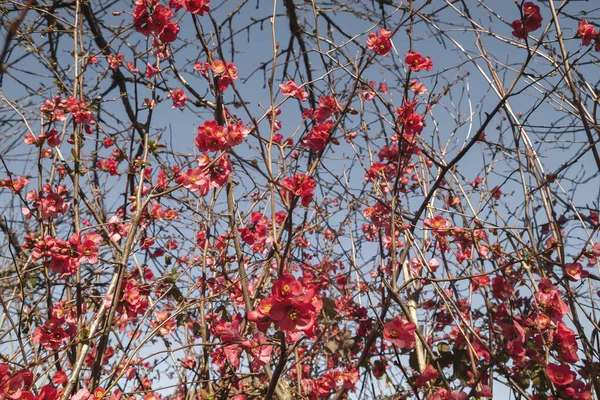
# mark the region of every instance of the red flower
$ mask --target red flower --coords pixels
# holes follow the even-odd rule
[[[397,317],[397,318],[389,322],[384,325],[384,339],[394,344],[400,348],[406,348],[410,349],[414,347],[415,343],[414,335],[416,330],[415,324],[411,323],[404,319]]]
[[[226,132],[226,137],[227,143],[229,147],[233,147],[242,143],[243,139],[249,134],[249,129],[240,121],[238,121],[237,124],[228,124]]]
[[[586,46],[590,45],[596,34],[594,26],[588,23],[587,20],[581,20],[578,24],[578,31],[577,35],[582,38],[582,45]]]
[[[34,399],[37,400],[58,400],[60,397],[60,393],[57,388],[52,387],[52,385],[45,385],[40,391],[38,396]]]
[[[112,158],[107,158],[109,159],[102,159],[97,161],[96,166],[97,169],[105,172],[109,173],[110,176],[115,176],[119,174],[118,165],[118,163],[116,159]]]
[[[289,299],[274,304],[270,311],[270,316],[275,322],[279,324],[280,329],[285,332],[300,331],[309,329],[314,324],[314,308],[310,302],[301,301],[294,299]],[[299,299],[304,301],[304,298]]]
[[[68,380],[68,378],[65,372],[66,371],[57,371],[52,378],[52,383],[54,383],[56,385],[61,385],[67,382]]]
[[[523,6],[523,18],[518,20],[513,21],[511,25],[513,29],[512,35],[520,39],[525,39],[529,33],[534,31],[540,28],[543,20],[541,16],[539,7],[530,2],[526,2]]]
[[[316,183],[313,178],[307,175],[299,173],[297,173],[292,177],[287,177],[282,180],[281,185],[283,188],[280,193],[286,202],[290,204],[292,196],[300,196],[302,206],[307,207],[311,202],[314,196],[314,190],[316,187]]]
[[[260,331],[264,331],[269,328],[271,322],[270,312],[274,304],[274,300],[271,296],[261,300],[258,305],[256,309],[251,311],[248,315],[248,320],[256,323],[257,327]]]
[[[417,387],[421,387],[425,385],[428,381],[434,380],[439,376],[439,372],[430,364],[428,364],[424,371],[421,374],[415,381],[415,386]]]
[[[0,397],[16,400],[21,399],[33,399],[33,396],[28,391],[33,381],[33,374],[29,371],[24,370],[5,380],[1,378],[0,383]]]
[[[373,50],[377,55],[384,56],[388,55],[392,47],[392,44],[390,39],[392,32],[385,29],[381,27],[379,33],[374,32],[370,33],[366,41],[368,48]]]
[[[407,118],[403,121],[404,125],[404,134],[409,140],[412,135],[421,133],[425,125],[423,121],[424,117],[421,115],[416,113],[412,113],[407,116]]]
[[[16,179],[13,177],[3,179],[5,180],[0,181],[0,187],[5,187],[11,190],[16,193],[23,189],[26,185],[30,183],[30,180],[24,177],[20,176]]]
[[[192,14],[196,14],[202,16],[210,11],[209,4],[210,6],[210,0],[184,0],[184,8]]]
[[[180,29],[178,24],[170,20],[174,15],[170,8],[161,4],[148,8],[149,4],[151,6],[153,2],[138,0],[133,13],[133,21],[136,30],[146,36],[155,35],[163,42],[169,43],[175,40]]]
[[[497,276],[492,279],[492,294],[497,298],[502,301],[506,300],[512,296],[514,291],[513,285],[502,276]]]
[[[471,289],[473,292],[478,290],[480,287],[484,286],[484,287],[489,285],[490,284],[490,280],[488,276],[486,275],[484,276],[477,276],[472,278],[471,283]]]
[[[334,124],[331,120],[319,125],[315,125],[310,132],[305,138],[303,142],[311,151],[316,152],[326,149],[325,148],[328,140],[330,136],[330,131]]]
[[[572,364],[579,361],[578,350],[578,346],[576,336],[574,332],[569,328],[568,328],[564,322],[558,322],[558,329],[555,335],[555,342],[558,347],[558,358],[563,362]]]
[[[238,229],[238,230],[243,241],[248,244],[253,246],[253,251],[258,251],[264,244],[266,239],[265,238],[267,235],[267,227],[268,221],[266,217],[264,217],[262,213],[258,212],[252,212],[250,220],[246,224],[246,226]]]
[[[555,385],[560,387],[569,385],[574,382],[576,375],[575,373],[571,371],[569,365],[560,365],[549,363],[546,368],[546,372],[549,378]]]
[[[303,88],[299,87],[291,79],[287,82],[278,86],[282,89],[282,94],[285,95],[297,98],[302,101],[304,101],[308,98],[308,94]]]
[[[111,69],[115,70],[118,69],[122,64],[124,59],[124,55],[120,53],[115,55],[111,54],[107,55],[107,60]]]
[[[33,334],[33,339],[34,343],[42,345],[47,350],[55,350],[59,349],[62,343],[69,341],[74,334],[74,330],[70,325],[66,330],[63,326],[65,320],[53,317],[42,325],[36,328]]]
[[[245,348],[248,353],[252,358],[251,364],[254,369],[258,369],[266,364],[270,361],[273,348],[269,343],[266,337],[261,331],[253,335],[253,339],[242,342],[242,346]]]
[[[589,272],[588,271],[584,271],[582,265],[579,263],[566,263],[565,266],[565,271],[567,276],[569,280],[574,281],[578,281],[583,278],[585,278],[589,276]]]
[[[203,152],[210,151],[221,151],[227,149],[227,139],[225,133],[225,128],[217,124],[217,122],[213,120],[205,121],[205,123],[198,127],[198,134],[195,140],[195,143],[199,151]]]
[[[301,282],[295,279],[295,277],[291,274],[283,274],[278,280],[274,282],[272,289],[272,294],[275,300],[281,301],[298,296],[303,292],[303,287]]]
[[[148,306],[147,298],[148,294],[147,290],[142,290],[136,282],[128,279],[124,286],[122,294],[121,303],[116,310],[122,313],[126,313],[127,317],[132,319],[139,315],[144,314]]]
[[[495,186],[490,192],[491,196],[495,199],[498,200],[501,198],[502,194],[502,192],[499,186]]]
[[[207,174],[211,188],[220,188],[226,183],[230,173],[231,173],[231,162],[229,158],[226,154],[222,154],[215,159],[211,159],[207,154],[203,154],[198,160],[199,168],[202,168]]]
[[[424,219],[424,225],[432,229],[434,235],[439,236],[446,236],[451,228],[451,224],[450,220],[444,218],[438,215],[431,219]]]
[[[152,65],[153,64],[147,63],[146,66],[145,77],[149,79],[153,78],[156,73],[160,72],[161,71]]]
[[[423,57],[420,52],[412,51],[405,53],[405,62],[413,72],[417,72],[423,70],[431,71],[433,67],[433,64],[430,57]]]
[[[90,263],[90,264],[94,264],[98,262],[98,254],[99,250],[96,245],[99,241],[96,235],[90,235],[88,234],[84,235],[82,243],[79,243],[80,239],[78,234],[73,234],[77,244],[77,248],[76,250],[79,256],[78,262],[86,261]]]
[[[172,109],[179,108],[183,110],[187,101],[187,97],[185,93],[182,89],[175,89],[177,90],[170,91],[170,96],[172,100],[173,104],[171,108]]]

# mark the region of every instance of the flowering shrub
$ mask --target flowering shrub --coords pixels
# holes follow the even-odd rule
[[[1,10],[8,29],[0,47],[0,157],[1,239],[0,286],[0,400],[369,399],[428,399],[508,398],[588,400],[600,394],[600,357],[597,351],[600,241],[597,190],[600,173],[596,81],[600,40],[591,2],[524,2],[510,9],[491,1],[346,2],[162,0],[108,3],[56,0],[49,5],[9,1]]]

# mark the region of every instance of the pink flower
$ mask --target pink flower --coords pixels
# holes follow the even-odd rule
[[[53,317],[42,325],[37,327],[34,331],[33,338],[34,343],[41,345],[47,350],[58,350],[62,344],[69,341],[74,334],[74,330],[70,327],[66,329],[63,326],[64,320]]]
[[[302,331],[310,328],[314,322],[314,309],[311,304],[294,299],[276,302],[270,310],[270,316],[279,326],[282,331]]]
[[[279,301],[286,299],[293,298],[300,295],[303,291],[303,287],[301,282],[295,279],[295,277],[291,274],[282,274],[274,283],[272,288],[272,292],[273,298]]]
[[[187,101],[187,97],[185,93],[182,89],[177,89],[173,91],[170,91],[170,95],[173,103],[171,109],[179,108],[183,110]]]
[[[377,55],[384,56],[388,55],[392,47],[392,44],[390,39],[392,32],[382,28],[379,31],[379,33],[373,32],[369,34],[366,42],[369,49],[372,49]]]
[[[146,65],[145,77],[148,79],[149,79],[153,78],[155,74],[156,74],[161,71],[160,70],[154,67],[152,64],[148,63]]]
[[[228,142],[225,128],[217,124],[217,122],[213,120],[208,120],[198,127],[198,133],[195,142],[197,149],[202,152],[211,151],[221,151],[226,150],[228,146]]]
[[[326,121],[325,123],[318,125],[313,126],[312,130],[307,134],[303,142],[311,151],[316,152],[324,150],[327,144],[327,142],[330,136],[330,132],[334,124],[332,121]]]
[[[291,80],[287,82],[278,86],[282,89],[282,94],[288,96],[294,97],[300,99],[298,100],[305,101],[308,97],[308,93]]]
[[[422,115],[415,113],[410,113],[404,121],[404,135],[411,136],[415,134],[420,134],[422,131],[425,125],[423,121],[424,117]]]
[[[242,335],[240,323],[240,318],[237,314],[231,322],[222,322],[215,327],[216,334],[220,337],[223,342],[230,342],[239,341],[242,339]]]
[[[555,385],[560,387],[569,385],[574,382],[576,375],[575,373],[571,371],[569,365],[560,365],[549,363],[546,368],[546,373],[548,377]]]
[[[569,280],[574,281],[578,281],[583,278],[585,278],[589,276],[589,272],[584,270],[583,269],[582,265],[579,263],[566,263],[565,266],[565,271],[567,276]]]
[[[577,35],[582,38],[582,45],[586,46],[590,45],[593,39],[595,38],[596,34],[594,26],[588,23],[587,20],[581,20],[578,24],[578,31]]]
[[[107,56],[107,60],[111,69],[115,70],[118,69],[122,64],[124,60],[124,55],[121,53],[117,54],[110,54]]]
[[[384,339],[401,348],[405,348],[412,349],[415,344],[415,340],[414,336],[416,329],[416,325],[407,321],[408,320],[399,317],[389,322],[384,325]]]
[[[84,236],[83,242],[77,245],[77,252],[79,255],[79,262],[86,261],[90,263],[90,264],[94,264],[98,262],[98,254],[99,250],[96,246],[97,242],[95,242],[88,237]],[[79,241],[79,239],[76,240]]]
[[[196,15],[202,16],[210,11],[209,4],[210,6],[210,0],[184,0],[184,8],[188,11],[193,14],[198,14]]]
[[[70,203],[65,202],[63,198],[56,193],[52,192],[47,195],[47,196],[40,198],[40,209],[43,218],[50,218],[54,219],[58,218],[58,215],[66,213],[70,205]]]
[[[56,147],[60,145],[60,136],[58,130],[54,128],[52,130],[45,132],[44,136],[49,147]]]
[[[433,67],[433,64],[430,57],[423,57],[420,52],[412,51],[405,53],[405,62],[413,72],[417,72],[423,70],[431,71]]]
[[[21,371],[4,382],[0,383],[0,396],[4,396],[6,398],[14,400],[26,399],[33,398],[28,391],[33,381],[33,374],[29,371]]]
[[[82,388],[75,394],[70,397],[70,400],[91,400],[93,397],[93,395],[87,390],[88,389]]]
[[[259,333],[254,334],[253,339],[242,342],[242,345],[246,350],[252,359],[251,364],[253,369],[256,370],[269,363],[273,349],[271,345],[268,345],[268,341],[266,337],[262,332],[257,332]]]
[[[302,206],[308,207],[312,200],[314,195],[313,191],[316,187],[316,181],[309,176],[301,173],[297,173],[292,177],[287,177],[283,179],[281,183],[282,189],[280,193],[287,203],[290,203],[292,195],[300,197]]]
[[[415,381],[415,386],[419,388],[424,386],[427,382],[434,380],[439,376],[439,372],[430,364],[429,363],[425,369]]]

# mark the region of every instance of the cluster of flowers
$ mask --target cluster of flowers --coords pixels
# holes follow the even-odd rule
[[[565,324],[562,320],[569,311],[568,307],[562,299],[562,294],[554,284],[548,279],[542,278],[538,284],[538,289],[534,294],[533,299],[535,308],[527,318],[512,315],[505,303],[499,306],[495,314],[495,321],[499,326],[506,341],[507,354],[512,358],[515,372],[521,370],[526,370],[532,366],[538,364],[545,366],[546,375],[556,387],[560,397],[565,399],[592,400],[590,385],[585,385],[583,381],[576,379],[577,374],[569,367],[579,361],[577,337],[576,333]],[[509,279],[494,277],[492,294],[501,300],[505,300],[512,296],[514,291]],[[548,354],[553,355],[562,364],[557,364],[547,361]],[[580,374],[583,378],[587,378],[587,371],[581,370]]]
[[[188,169],[187,172],[180,172],[177,176],[176,182],[193,192],[198,191],[203,196],[207,195],[211,188],[217,188],[221,187],[226,183],[231,171],[231,162],[226,152],[233,147],[240,144],[249,133],[249,129],[240,121],[236,123],[231,123],[226,127],[218,125],[216,121],[210,120],[198,127],[198,132],[195,142],[197,149],[203,153],[198,159],[198,167]],[[205,152],[223,152],[214,158],[212,158]]]
[[[225,321],[216,314],[211,314],[206,317],[210,322],[211,333],[220,339],[224,346],[216,348],[211,354],[211,358],[214,364],[223,372],[226,368],[226,360],[236,369],[240,367],[241,356],[244,351],[248,354],[252,368],[256,370],[267,364],[270,360],[273,349],[263,332],[254,333],[251,339],[246,339],[242,334],[241,326],[242,316],[239,314],[234,315],[230,322]]]
[[[315,122],[310,132],[307,133],[302,141],[303,145],[310,149],[313,152],[323,151],[329,141],[338,144],[336,138],[330,139],[334,125],[334,122],[328,119],[337,114],[343,111],[339,102],[332,96],[321,96],[319,99],[318,106],[315,110],[311,109],[305,109],[303,112],[303,118],[310,118]]]
[[[310,391],[313,395],[319,397],[309,397],[312,398],[328,398],[331,394],[336,392],[341,388],[354,391],[359,378],[359,369],[350,366],[344,370],[337,369],[329,370],[316,380],[305,378],[302,379],[304,384]],[[307,368],[302,370],[303,373],[308,372],[309,368]],[[295,377],[295,370],[292,376]],[[309,365],[304,366],[309,367]]]
[[[410,69],[410,70],[414,72],[418,72],[423,70],[430,71],[433,69],[433,64],[430,57],[423,57],[420,52],[412,51],[405,53],[405,62]]]
[[[287,82],[278,86],[282,89],[282,95],[293,97],[298,99],[302,101],[306,101],[308,97],[308,93],[303,88],[298,86],[296,83],[291,80]]]
[[[0,188],[6,188],[16,193],[20,192],[26,185],[30,183],[30,180],[24,177],[20,176],[16,179],[13,177],[8,177],[0,181]]]
[[[522,12],[523,18],[513,21],[511,25],[513,29],[512,35],[519,39],[523,39],[527,38],[529,33],[534,31],[540,28],[542,24],[542,17],[540,13],[540,8],[536,5],[531,2],[525,2],[523,5]]]
[[[26,134],[24,138],[24,142],[29,145],[33,145],[38,147],[42,147],[45,142],[50,148],[58,147],[60,145],[61,141],[58,129],[54,128],[41,134],[37,138],[31,133]]]
[[[56,400],[60,398],[60,391],[51,385],[47,385],[41,388],[37,396],[31,393],[32,386],[34,377],[32,372],[27,370],[23,370],[16,372],[11,372],[10,366],[7,364],[0,364],[0,398],[14,400]]]
[[[217,59],[211,63],[203,62],[197,62],[194,66],[194,70],[199,71],[201,75],[208,79],[209,77],[209,71],[212,71],[214,78],[216,78],[218,88],[220,92],[225,92],[231,84],[233,80],[237,80],[239,77],[237,67],[231,62],[227,62]]]
[[[251,246],[254,252],[258,252],[266,250],[265,245],[268,239],[268,232],[272,226],[269,220],[260,212],[253,212],[244,227],[238,228],[238,230],[243,241]]]
[[[38,394],[32,393],[34,380],[34,376],[32,372],[28,370],[21,370],[17,372],[11,372],[9,364],[0,364],[0,399],[13,400],[56,400],[60,399],[63,393],[63,389],[55,386],[64,385],[67,381],[67,377],[65,371],[60,371],[54,374],[52,378],[52,384],[48,384],[39,389]],[[120,390],[116,389],[109,395],[104,388],[98,387],[91,393],[85,388],[81,389],[75,394],[69,397],[70,400],[97,400],[101,399],[112,400],[120,400],[124,399]],[[157,400],[161,398],[153,394],[147,394],[143,400]]]
[[[384,56],[388,55],[392,47],[391,38],[392,32],[383,28],[380,28],[379,32],[372,32],[369,34],[366,42],[369,49],[372,49],[377,55]]]
[[[76,334],[77,325],[76,316],[76,311],[74,305],[66,303],[65,301],[60,301],[53,304],[52,313],[52,317],[41,326],[35,328],[32,338],[35,343],[41,345],[47,350],[58,350],[63,344],[68,342],[74,338]],[[85,304],[83,306],[85,311]]]
[[[41,192],[34,190],[29,191],[26,196],[26,200],[33,202],[33,203],[22,209],[22,212],[28,220],[33,216],[33,211],[39,211],[40,215],[42,219],[54,219],[58,218],[60,214],[65,214],[68,210],[70,206],[70,203],[65,201],[65,197],[69,194],[64,186],[58,185],[53,189],[50,184],[46,184],[42,188]]]
[[[285,204],[290,205],[294,196],[299,197],[303,207],[308,207],[312,201],[314,196],[314,191],[316,187],[316,181],[308,175],[300,173],[295,173],[293,177],[285,177],[281,182],[282,189],[279,191]]]
[[[101,241],[101,236],[94,232],[88,232],[82,235],[78,233],[73,234],[67,241],[60,239],[54,238],[48,235],[44,237],[37,237],[31,234],[25,234],[25,241],[22,246],[27,249],[31,249],[31,257],[34,262],[42,260],[42,264],[54,272],[58,274],[61,279],[72,275],[76,273],[80,264],[85,261],[91,264],[97,263],[99,250],[97,246]]]
[[[251,311],[248,315],[249,320],[256,323],[258,330],[265,332],[273,323],[293,341],[298,341],[302,332],[309,336],[314,336],[317,316],[322,308],[322,302],[315,286],[306,286],[291,274],[287,273],[281,276],[273,283],[271,295],[261,300],[255,310]]]
[[[397,124],[402,127],[401,131],[404,139],[412,144],[415,140],[415,135],[420,134],[425,126],[424,122],[424,116],[415,111],[418,103],[418,99],[414,99],[413,101],[404,100],[404,104],[395,111],[397,118]]]
[[[66,121],[68,113],[72,116],[75,123],[84,126],[86,133],[92,134],[92,128],[96,123],[93,112],[90,110],[90,106],[86,104],[84,100],[79,100],[72,96],[67,99],[63,99],[59,95],[50,100],[46,100],[43,106],[39,109],[49,123]],[[27,144],[38,145],[45,139],[51,147],[55,147],[60,144],[60,140],[58,136],[58,131],[52,130],[36,139],[32,134],[28,134],[24,137]]]
[[[190,13],[201,16],[209,12],[210,0],[170,0],[168,7],[162,4],[158,4],[159,0],[136,0],[136,5],[133,12],[133,21],[136,31],[141,33],[146,36],[153,36],[163,42],[170,43],[175,41],[180,30],[179,24],[171,20],[174,16],[173,10],[178,11],[183,8]]]
[[[210,120],[198,127],[198,133],[195,142],[196,146],[200,152],[213,152],[226,151],[231,148],[242,143],[243,139],[248,135],[249,130],[240,120],[235,124],[232,123],[225,127],[218,125],[216,121]]]
[[[137,321],[137,317],[146,313],[149,304],[148,299],[150,292],[149,286],[146,284],[143,285],[138,283],[136,279],[138,272],[134,269],[125,279],[122,288],[121,299],[117,307],[117,312],[120,314],[117,323],[121,331],[122,329],[123,331],[128,323]]]
[[[365,181],[370,182],[377,182],[378,188],[384,193],[389,193],[395,185],[398,192],[408,193],[413,185],[420,179],[416,164],[410,160],[413,155],[420,155],[421,151],[415,139],[415,134],[420,133],[424,125],[421,116],[413,111],[417,101],[400,108],[395,112],[399,115],[398,122],[403,132],[401,141],[399,133],[393,136],[397,144],[383,146],[378,155],[379,161],[372,164],[365,174]],[[395,240],[396,247],[401,247],[405,244],[399,240],[400,233],[407,227],[397,223],[395,230],[395,238],[392,238],[392,228],[390,215],[390,209],[380,202],[376,202],[373,206],[367,207],[363,212],[364,217],[371,222],[361,225],[365,240],[372,242],[376,241],[381,236],[385,248],[391,248]]]
[[[366,43],[368,48],[373,50],[377,55],[384,56],[388,55],[392,47],[391,38],[392,32],[383,28],[380,28],[379,32],[371,32],[368,36]],[[423,70],[431,71],[433,67],[433,64],[430,57],[423,57],[420,52],[411,51],[405,53],[405,62],[412,72],[417,72]]]
[[[198,167],[188,169],[187,172],[180,172],[177,177],[176,182],[192,192],[198,191],[202,197],[207,195],[210,189],[222,187],[226,183],[231,171],[231,163],[229,157],[223,153],[212,160],[206,153],[198,158]]]

